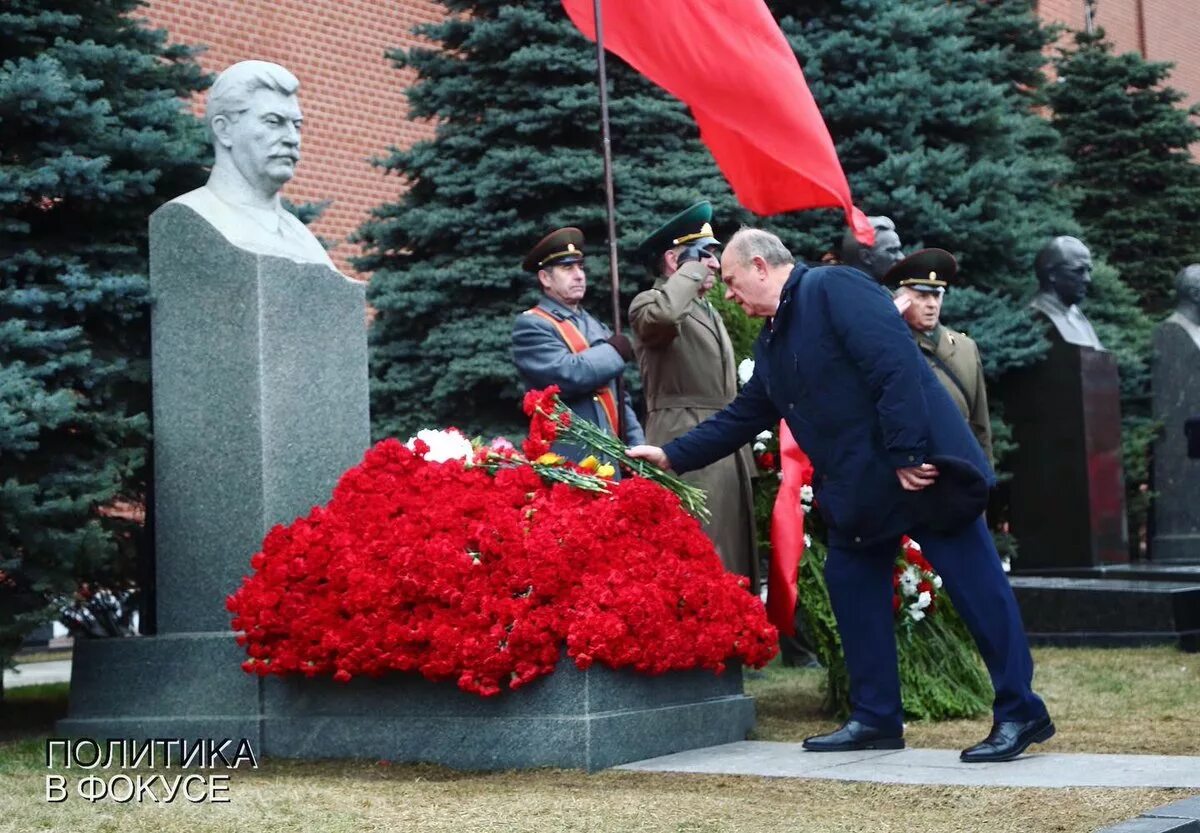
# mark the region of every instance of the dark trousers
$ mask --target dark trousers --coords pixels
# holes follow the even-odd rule
[[[995,721],[1027,721],[1046,716],[1046,707],[1032,689],[1033,664],[1017,604],[983,518],[959,532],[948,535],[915,528],[909,536],[920,544],[923,553],[943,580],[944,587],[971,633],[990,674],[995,693],[994,714]],[[901,730],[903,722],[893,611],[893,567],[899,544],[897,540],[861,549],[830,547],[825,574],[849,675],[852,719],[885,730]]]

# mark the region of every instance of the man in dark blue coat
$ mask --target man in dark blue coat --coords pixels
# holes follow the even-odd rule
[[[964,761],[1008,761],[1055,733],[1045,706],[1031,688],[1033,665],[1016,602],[981,513],[996,476],[955,404],[920,355],[906,325],[890,301],[864,272],[848,267],[809,268],[797,263],[775,234],[744,228],[728,242],[721,263],[727,295],[750,315],[769,319],[755,346],[755,374],[731,405],[664,447],[639,446],[629,454],[681,472],[694,470],[730,453],[782,418],[813,463],[815,500],[828,525],[830,548],[825,574],[849,672],[852,712],[848,721],[833,733],[806,739],[804,748],[815,751],[903,748],[903,719],[892,608],[892,569],[901,534],[914,538],[942,578],[953,602],[971,632],[990,673],[995,692],[993,729],[985,740],[961,753]]]

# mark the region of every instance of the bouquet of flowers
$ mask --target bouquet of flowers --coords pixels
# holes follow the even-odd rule
[[[687,510],[703,521],[709,521],[710,515],[705,504],[706,495],[702,489],[687,483],[675,476],[641,460],[625,456],[626,447],[622,441],[587,420],[573,418],[573,414],[559,399],[557,386],[527,393],[523,402],[524,411],[531,419],[529,436],[522,447],[529,459],[543,459],[557,439],[570,441],[599,453],[609,460],[617,461],[637,475],[660,484],[676,495]],[[594,456],[585,459],[580,467],[592,460],[599,466],[599,461]]]
[[[683,510],[678,495],[641,476],[613,482],[613,470],[595,458],[572,465],[548,450],[556,436],[577,437],[552,393],[543,392],[526,401],[534,423],[521,451],[501,439],[485,445],[454,430],[422,432],[405,444],[391,438],[378,444],[338,482],[330,502],[288,525],[274,527],[250,562],[254,572],[226,602],[248,657],[243,669],[260,674],[332,675],[336,680],[413,670],[432,680],[455,680],[460,688],[485,696],[520,687],[552,671],[564,650],[582,670],[594,662],[653,674],[701,667],[720,672],[731,658],[760,667],[776,653],[777,632],[766,620],[761,600],[746,591],[744,579],[727,573],[696,519]]]

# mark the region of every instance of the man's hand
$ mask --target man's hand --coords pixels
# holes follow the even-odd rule
[[[716,279],[715,262],[706,255],[707,262],[693,260],[686,263],[682,263],[674,274],[697,283],[697,296],[703,298],[712,287]]]
[[[628,337],[621,333],[615,333],[607,339],[608,343],[615,348],[622,358],[627,362],[633,358],[634,354],[633,346]]]
[[[893,301],[897,309],[902,316],[911,306],[913,302],[911,297],[906,293],[901,293],[893,297]]]
[[[632,458],[644,460],[661,469],[666,470],[670,470],[671,466],[670,461],[667,456],[660,447],[645,445],[640,445],[627,449],[626,455]]]
[[[919,466],[896,469],[896,473],[902,487],[908,491],[919,491],[933,484],[938,475],[938,470],[932,465],[927,463]]]

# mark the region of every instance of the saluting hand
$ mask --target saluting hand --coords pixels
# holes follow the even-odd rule
[[[919,491],[933,484],[939,474],[935,466],[927,463],[919,466],[896,469],[896,473],[902,487],[908,491]]]

